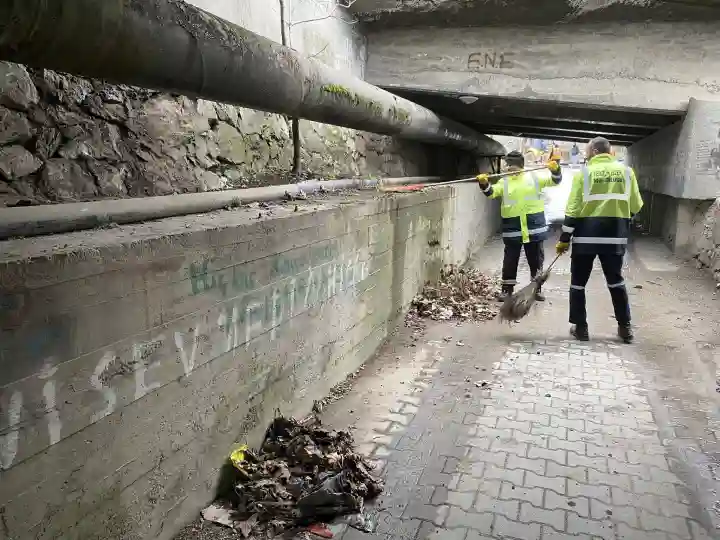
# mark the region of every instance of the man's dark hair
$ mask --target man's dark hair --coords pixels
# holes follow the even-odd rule
[[[505,160],[508,166],[524,167],[525,159],[523,155],[518,151],[512,151],[506,155]]]
[[[606,138],[602,137],[597,137],[592,139],[589,143],[589,147],[591,151],[594,155],[601,154],[608,154],[612,152],[612,147],[610,142]]]

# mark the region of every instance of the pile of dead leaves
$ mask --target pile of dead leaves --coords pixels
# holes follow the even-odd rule
[[[258,453],[245,449],[239,455],[235,451],[231,458],[237,476],[234,491],[227,501],[216,503],[203,512],[204,517],[231,527],[241,532],[245,538],[271,538],[289,529],[327,522],[338,516],[362,513],[365,501],[377,497],[383,490],[383,482],[371,474],[372,467],[363,456],[355,452],[351,435],[344,431],[334,431],[323,428],[315,416],[301,422],[283,417],[276,418],[267,429],[265,439]],[[216,517],[224,511],[223,523]]]
[[[411,306],[411,316],[418,316],[435,320],[448,320],[452,319],[471,320],[491,320],[498,314],[498,306],[495,299],[499,289],[499,280],[473,269],[460,268],[454,265],[448,265],[442,270],[439,282],[426,284],[422,292],[413,299]]]

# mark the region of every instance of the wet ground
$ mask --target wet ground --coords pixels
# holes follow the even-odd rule
[[[490,323],[429,323],[425,329],[402,328],[365,369],[348,396],[324,410],[324,421],[341,429],[352,425],[361,448],[377,458],[387,482],[386,492],[377,503],[380,524],[375,534],[337,528],[336,539],[443,539],[476,540],[492,538],[541,539],[654,539],[663,540],[720,538],[720,456],[717,375],[720,317],[715,289],[707,276],[672,259],[666,249],[655,242],[637,241],[628,260],[627,276],[638,339],[633,346],[618,343],[608,294],[598,267],[588,288],[591,342],[582,344],[567,339],[568,258],[561,260],[546,289],[548,300],[521,323],[512,327]],[[474,265],[496,272],[503,246],[493,243],[481,251]]]

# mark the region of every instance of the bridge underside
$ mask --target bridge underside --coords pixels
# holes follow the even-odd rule
[[[503,2],[491,0],[358,0],[351,4],[351,9],[367,29],[374,31],[383,29],[417,27],[528,26],[548,26],[558,23],[626,23],[668,22],[672,23],[696,21],[708,22],[720,20],[720,9],[714,0],[545,0],[541,2],[534,0],[507,0]]]
[[[474,95],[445,91],[437,91],[392,87],[384,87],[389,91],[422,105],[438,113],[466,124],[485,134],[536,138],[563,141],[585,142],[596,136],[604,136],[616,145],[629,146],[682,119],[684,114],[677,112],[614,108],[527,99]]]

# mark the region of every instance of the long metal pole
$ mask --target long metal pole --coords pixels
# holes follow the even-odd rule
[[[331,69],[320,62],[179,0],[0,0],[0,59],[121,83],[188,95],[351,128],[438,144],[450,144],[484,155],[503,155],[505,150],[501,144],[459,123],[439,116],[427,109],[356,78]]]
[[[18,237],[49,235],[95,228],[111,224],[128,224],[177,216],[195,214],[236,207],[250,203],[298,198],[302,199],[314,193],[350,189],[375,189],[378,181],[359,178],[322,181],[313,180],[292,184],[233,190],[128,199],[85,202],[10,208],[3,209],[0,213],[0,240]],[[392,185],[413,184],[436,181],[442,177],[403,177],[385,179],[385,183]]]

